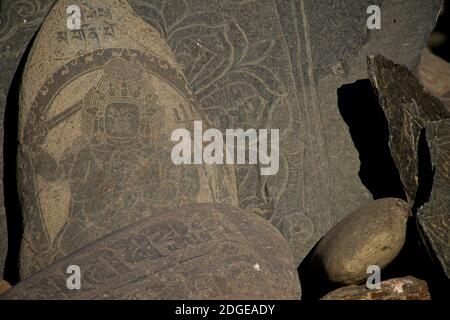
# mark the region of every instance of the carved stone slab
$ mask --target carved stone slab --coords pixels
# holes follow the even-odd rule
[[[121,230],[93,243],[50,266],[41,272],[20,283],[5,293],[1,299],[200,299],[298,299],[300,295],[300,287],[295,263],[288,245],[277,229],[257,215],[234,209],[209,205],[198,205],[172,210],[163,209],[153,210],[151,216],[134,225]],[[68,276],[66,270],[69,265],[79,266],[81,273],[81,290],[69,290],[66,285]]]
[[[209,121],[200,115],[196,102],[180,68],[167,44],[151,26],[145,24],[125,1],[77,1],[61,0],[54,6],[42,25],[34,43],[25,69],[22,83],[19,122],[18,178],[24,224],[20,269],[21,276],[25,277],[97,239],[150,215],[150,209],[158,207],[174,207],[190,203],[218,203],[238,206],[233,168],[228,166],[175,165],[171,158],[171,134],[175,129],[192,127],[195,120]],[[81,30],[67,30],[67,7],[76,3],[85,15]]]
[[[365,284],[360,286],[354,285],[338,289],[324,296],[321,300],[432,300],[428,290],[428,286],[425,281],[409,276],[407,277],[387,280],[380,283],[380,289],[371,290],[367,288]]]
[[[449,224],[450,210],[449,190],[450,174],[448,168],[450,163],[448,145],[450,141],[449,128],[450,111],[446,107],[439,99],[429,94],[422,86],[419,81],[406,67],[396,64],[381,56],[375,56],[368,59],[369,71],[371,80],[378,92],[379,100],[388,121],[390,133],[390,147],[410,203],[418,210],[417,216],[424,241],[433,257],[435,257],[449,278],[450,271],[449,253],[450,249],[450,228]],[[431,158],[430,168],[426,168],[426,162],[427,157]]]

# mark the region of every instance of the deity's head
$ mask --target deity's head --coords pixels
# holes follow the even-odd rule
[[[161,135],[163,118],[161,109],[158,103],[158,99],[150,86],[146,85],[143,67],[136,59],[114,58],[104,66],[104,73],[97,85],[89,91],[84,100],[82,129],[85,134],[91,137],[93,143],[98,144],[106,141],[110,143],[127,143],[141,139],[151,140]]]

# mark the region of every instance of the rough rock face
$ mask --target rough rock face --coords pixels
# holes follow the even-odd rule
[[[409,276],[407,277],[387,280],[380,283],[381,288],[373,290],[367,288],[366,285],[362,285],[358,286],[354,285],[338,289],[326,295],[320,300],[432,300],[425,281]]]
[[[156,29],[171,48],[175,59],[182,67],[195,97],[217,128],[280,128],[280,171],[276,176],[260,177],[258,167],[242,166],[238,168],[237,181],[240,206],[251,210],[266,218],[279,228],[294,250],[296,259],[299,263],[318,240],[338,221],[350,212],[371,200],[370,192],[358,177],[359,158],[346,125],[339,112],[336,90],[341,86],[367,77],[366,54],[380,53],[413,68],[419,63],[421,49],[436,20],[442,0],[358,1],[271,0],[129,0],[130,4],[147,23]],[[366,28],[367,7],[374,4],[381,6],[383,20],[382,29],[371,31]]]
[[[367,268],[372,265],[376,265],[383,269],[397,256],[404,244],[406,233],[406,222],[410,212],[408,204],[404,200],[389,198],[374,201],[348,215],[327,233],[314,250],[311,262],[311,267],[318,272],[322,272],[327,279],[333,282],[343,284],[357,284],[367,278]]]
[[[3,188],[4,179],[8,181],[8,177],[5,178],[3,173],[4,167],[3,139],[4,133],[5,108],[10,86],[20,60],[33,35],[42,22],[42,20],[53,0],[28,0],[24,1],[6,0],[2,0],[0,4],[0,107],[0,143],[2,152],[0,152],[0,260],[0,278],[2,278],[7,249],[7,229],[4,202],[9,200],[7,195],[5,200]],[[13,132],[5,133],[12,141],[16,140]],[[8,154],[11,159],[15,158],[15,154]],[[9,106],[12,110],[17,109],[17,106]],[[14,130],[14,125],[11,124],[9,128]],[[5,119],[13,122],[17,119]],[[12,180],[11,185],[16,183]],[[11,168],[6,168],[6,170],[11,170]]]
[[[448,277],[450,276],[450,258],[449,254],[450,226],[450,195],[449,188],[450,174],[448,169],[449,157],[449,126],[450,112],[439,99],[429,94],[410,71],[406,67],[398,65],[380,56],[369,58],[369,72],[371,80],[378,92],[379,100],[388,121],[390,132],[390,146],[392,154],[400,173],[401,178],[409,199],[410,204],[419,209],[417,213],[419,229],[422,233],[424,242],[433,257],[437,260]],[[431,163],[427,164],[427,158],[431,158]]]
[[[238,206],[232,167],[195,165],[177,166],[171,160],[171,151],[175,143],[171,142],[171,135],[176,128],[191,128],[195,120],[208,120],[199,114],[195,100],[179,66],[166,43],[153,28],[142,21],[125,1],[79,1],[84,17],[82,29],[73,31],[67,30],[67,8],[74,1],[62,0],[57,3],[46,18],[36,38],[26,65],[22,82],[19,121],[18,183],[24,220],[24,230],[21,254],[21,276],[25,277],[45,267],[53,261],[79,249],[101,237],[148,216],[151,208],[180,206],[189,203],[218,203]]]
[[[74,254],[64,258],[37,274],[15,286],[1,298],[5,299],[265,299],[298,299],[300,295],[300,287],[295,263],[288,245],[277,229],[257,215],[240,210],[208,205],[196,205],[173,210],[159,209],[153,211],[151,216],[132,226],[127,227],[91,244]],[[67,277],[66,270],[69,265],[78,265],[81,272],[81,290],[69,290],[66,285]]]

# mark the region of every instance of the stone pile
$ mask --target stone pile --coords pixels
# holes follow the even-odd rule
[[[441,6],[441,0],[378,1],[383,14],[382,30],[367,30],[367,9],[374,1],[345,2],[304,0],[210,0],[206,1],[188,0],[78,0],[40,1],[28,15],[29,26],[14,29],[25,2],[5,1],[0,28],[0,49],[11,48],[14,54],[0,57],[0,63],[8,66],[0,76],[2,109],[14,74],[21,80],[19,104],[6,107],[18,110],[17,183],[22,225],[19,264],[20,282],[1,297],[8,299],[297,299],[302,294],[296,268],[310,252],[312,271],[338,286],[362,284],[368,277],[367,268],[374,265],[383,270],[400,254],[406,239],[408,219],[417,219],[420,233],[432,257],[449,276],[448,167],[449,110],[423,90],[409,70],[416,68]],[[180,128],[193,129],[194,121],[202,121],[204,129],[279,129],[279,172],[275,175],[262,176],[259,165],[176,165],[171,157],[173,131]],[[351,110],[338,97],[339,87],[370,76],[389,125],[391,153],[407,196],[402,200],[395,194],[376,197],[372,186],[360,175],[364,161],[344,118]],[[387,282],[378,296],[355,286],[328,295],[325,299],[394,297]],[[400,298],[427,298],[423,283],[409,277],[404,288],[413,288]],[[82,290],[67,289],[67,267],[77,266],[81,269]],[[6,256],[6,217],[0,205],[0,268]],[[430,183],[428,172],[422,172],[422,147],[426,146],[435,174]],[[23,70],[15,70],[29,42]],[[423,195],[429,181],[429,199]],[[31,35],[39,27],[39,31],[31,43]]]

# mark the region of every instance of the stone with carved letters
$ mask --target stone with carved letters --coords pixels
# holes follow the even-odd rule
[[[38,33],[27,61],[22,80],[19,121],[18,180],[24,227],[20,261],[20,275],[27,277],[59,259],[108,234],[151,215],[151,208],[175,207],[191,203],[216,203],[237,206],[236,185],[233,168],[229,166],[175,165],[171,159],[171,133],[177,128],[189,128],[197,120],[209,121],[200,109],[181,68],[166,42],[153,27],[144,23],[125,1],[81,1],[61,0],[53,7]],[[68,30],[66,8],[77,3],[83,15],[81,29]]]
[[[299,299],[301,290],[295,263],[290,248],[278,230],[268,222],[255,214],[232,208],[205,204],[172,209],[154,209],[149,217],[88,245],[79,251],[49,266],[42,271],[23,281],[8,291],[1,299],[199,299],[244,299],[248,300],[269,299]],[[79,279],[72,278],[77,274],[66,274],[68,266],[79,266]],[[80,290],[69,290],[66,284],[76,285],[79,280]]]
[[[383,269],[397,256],[404,244],[406,235],[406,224],[410,211],[409,205],[401,199],[387,198],[373,201],[345,217],[324,236],[314,250],[311,260],[311,267],[332,282],[342,284],[357,284],[367,278],[367,270],[369,266],[375,265]]]

